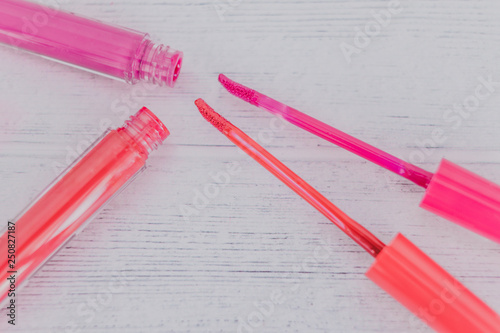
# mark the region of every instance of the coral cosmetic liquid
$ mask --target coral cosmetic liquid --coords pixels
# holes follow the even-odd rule
[[[23,212],[14,221],[10,222],[7,229],[0,238],[0,303],[13,297],[12,292],[16,293],[19,286],[89,222],[92,216],[114,195],[123,188],[143,169],[150,152],[156,149],[169,135],[168,130],[152,112],[144,107],[120,128],[107,132],[60,176]]]

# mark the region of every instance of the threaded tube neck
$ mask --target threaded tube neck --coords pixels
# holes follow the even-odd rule
[[[144,107],[134,115],[130,117],[130,119],[125,122],[125,125],[122,129],[130,138],[144,153],[148,154],[154,150],[156,150],[161,143],[168,137],[170,133],[163,123],[157,118],[155,114],[145,107]]]
[[[181,67],[182,65],[183,53],[163,44],[154,44],[147,34],[140,47],[139,46],[139,51],[135,56],[132,66],[132,71],[130,81],[134,83],[140,80],[159,85],[160,86],[166,85],[170,87],[173,87],[180,73]]]

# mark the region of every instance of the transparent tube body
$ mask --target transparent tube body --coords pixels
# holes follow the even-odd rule
[[[149,34],[107,24],[94,20],[26,1],[18,0],[1,0],[0,5],[0,42],[41,55],[50,59],[107,76],[124,80],[130,83],[135,83],[141,80],[147,81],[155,84],[173,86],[180,72],[183,54],[165,45],[152,43]]]
[[[4,301],[12,288],[11,283],[8,279],[12,274],[15,278],[15,289],[19,288],[24,281],[35,272],[69,240],[87,224],[91,219],[110,199],[142,170],[150,152],[168,136],[168,132],[162,123],[148,109],[144,108],[127,122],[125,126],[116,130],[110,130],[106,133],[59,177],[13,221],[15,232],[6,231],[0,238],[0,265],[1,269],[0,284],[0,304]]]

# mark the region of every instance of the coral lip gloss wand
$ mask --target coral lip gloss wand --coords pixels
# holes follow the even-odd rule
[[[110,25],[94,20],[81,17],[77,15],[23,0],[0,0],[0,42],[21,49],[37,54],[52,60],[131,83],[142,81],[150,82],[159,85],[173,86],[179,75],[182,63],[183,53],[161,44],[154,44],[148,34],[125,28]]]
[[[319,211],[375,258],[375,262],[366,274],[372,280],[430,326],[439,332],[456,333],[467,333],[476,332],[489,333],[500,332],[500,317],[477,297],[401,234],[397,235],[395,239],[387,246],[362,226],[349,217],[322,195],[247,135],[216,112],[200,98],[195,103],[203,117],[235,144],[283,182]]]
[[[245,86],[233,81],[221,74],[219,78],[220,83],[233,95],[283,118],[289,122],[343,148],[352,152],[409,180],[426,189],[426,192],[420,206],[428,210],[475,232],[500,243],[500,186],[477,175],[447,160],[443,159],[436,173],[433,174],[387,153],[316,119]]]

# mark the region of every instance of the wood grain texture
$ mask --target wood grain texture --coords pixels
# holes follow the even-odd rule
[[[354,45],[355,33],[373,20],[372,13],[388,9],[389,1],[209,1],[153,0],[101,1],[79,0],[60,2],[63,9],[150,33],[153,37],[185,52],[184,69],[175,89],[155,88],[142,95],[136,88],[1,46],[0,87],[2,94],[0,128],[0,210],[4,223],[16,214],[60,172],[67,159],[98,137],[107,121],[117,125],[144,104],[157,113],[173,134],[150,159],[148,170],[104,209],[100,215],[36,274],[20,296],[19,321],[15,329],[6,324],[5,313],[0,311],[0,332],[365,332],[431,332],[363,275],[373,260],[311,207],[238,150],[199,115],[193,103],[199,96],[263,145],[344,210],[387,243],[400,231],[500,313],[500,246],[418,208],[423,191],[412,184],[290,125],[276,128],[272,116],[230,96],[216,81],[220,72],[407,160],[424,152],[419,165],[433,172],[443,156],[500,184],[500,112],[500,83],[460,125],[445,120],[446,111],[473,95],[481,77],[499,81],[500,26],[498,1],[401,1],[401,10],[348,64],[341,50],[342,43]],[[212,177],[237,165],[241,168],[226,181]],[[113,104],[131,99],[127,112],[114,113]],[[446,139],[428,144],[435,130],[442,132]],[[202,201],[198,193],[207,191],[214,195]],[[227,6],[222,14],[217,4]]]

